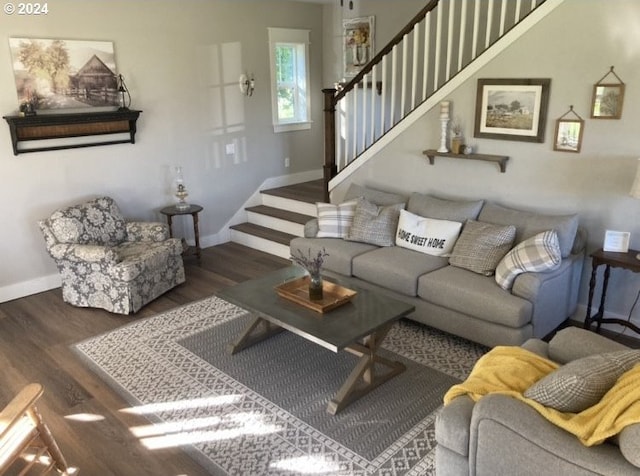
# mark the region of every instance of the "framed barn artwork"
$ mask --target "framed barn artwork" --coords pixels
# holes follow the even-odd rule
[[[117,74],[113,43],[108,41],[94,41],[28,38],[9,38],[16,89],[21,112],[51,109],[79,109],[118,106],[119,102]]]

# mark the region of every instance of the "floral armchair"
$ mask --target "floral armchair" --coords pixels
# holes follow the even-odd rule
[[[177,285],[185,281],[181,241],[175,238],[169,238],[168,226],[162,223],[146,222],[126,222],[113,198],[101,197],[84,203],[56,211],[47,219],[38,222],[45,239],[47,250],[56,263],[62,279],[62,292],[64,301],[76,306],[102,308],[115,313],[126,314],[135,313],[143,306]]]

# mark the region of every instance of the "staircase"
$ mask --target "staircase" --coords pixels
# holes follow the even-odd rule
[[[296,236],[303,236],[304,223],[316,215],[315,201],[329,201],[330,192],[395,138],[467,80],[530,28],[565,0],[491,0],[481,9],[481,1],[451,0],[430,0],[422,10],[350,81],[338,89],[324,89],[325,154],[322,179],[260,192],[262,204],[246,208],[248,222],[229,227],[232,241],[285,258],[289,258],[289,242]]]
[[[324,185],[322,180],[317,180],[260,191],[261,204],[245,208],[248,222],[230,226],[231,241],[272,254],[285,258],[290,258],[289,243],[295,236],[304,236],[304,224],[316,216],[316,202],[323,201],[323,189]]]

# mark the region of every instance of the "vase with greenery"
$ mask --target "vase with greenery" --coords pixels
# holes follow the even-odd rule
[[[296,264],[305,269],[309,275],[309,299],[315,301],[323,299],[323,282],[321,272],[325,257],[330,255],[323,249],[313,256],[310,248],[306,255],[299,249],[291,255],[290,259]]]
[[[450,125],[451,133],[451,151],[456,154],[459,154],[463,152],[462,148],[464,143],[463,138],[462,126],[459,119],[454,119]]]

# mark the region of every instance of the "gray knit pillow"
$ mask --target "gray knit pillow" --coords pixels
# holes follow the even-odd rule
[[[604,395],[616,382],[621,375],[631,369],[635,364],[640,363],[640,350],[625,350],[594,355],[570,362],[544,377],[529,388],[523,395],[527,398],[532,399],[545,406],[564,412],[578,413],[598,403]]]
[[[455,245],[449,260],[449,264],[488,276],[493,274],[499,262],[511,248],[517,231],[513,225],[503,226],[480,222],[473,220],[467,220],[463,228],[462,232]]]
[[[398,225],[400,210],[404,209],[405,204],[403,203],[387,206],[378,206],[363,198],[359,198],[355,211],[352,225],[345,239],[351,241],[356,241],[381,246],[394,246],[396,230]]]

